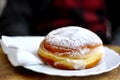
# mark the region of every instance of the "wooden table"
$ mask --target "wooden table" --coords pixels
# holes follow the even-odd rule
[[[84,77],[65,77],[55,76],[51,76],[39,73],[34,72],[26,69],[22,67],[13,67],[9,62],[5,54],[4,55],[2,49],[0,49],[0,80],[120,80],[120,66],[113,70],[109,72],[97,75]],[[118,46],[109,46],[111,45],[107,46],[109,45],[106,46],[114,50],[120,54],[120,47]]]

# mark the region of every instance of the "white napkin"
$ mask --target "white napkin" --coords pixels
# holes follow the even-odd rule
[[[8,57],[9,60],[13,66],[20,66],[29,65],[42,64],[42,62],[38,56],[37,53],[40,43],[44,38],[43,36],[41,37],[35,36],[37,37],[30,36],[32,37],[24,36],[25,37],[21,36],[17,37],[16,35],[16,37],[2,36],[1,43],[0,41],[1,45],[1,46],[4,52]]]

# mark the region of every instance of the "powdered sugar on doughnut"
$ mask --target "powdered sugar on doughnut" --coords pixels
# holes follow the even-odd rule
[[[73,26],[68,26],[70,27],[65,27],[54,30],[49,33],[46,37],[46,42],[48,42],[54,45],[62,46],[68,48],[73,48],[74,50],[75,47],[82,46],[89,44],[94,45],[94,44],[98,44],[102,43],[101,39],[94,33],[89,30],[88,30],[84,28]]]

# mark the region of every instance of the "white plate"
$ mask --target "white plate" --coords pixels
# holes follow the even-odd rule
[[[96,66],[92,68],[88,69],[80,70],[62,70],[51,67],[47,65],[42,64],[40,65],[25,66],[22,66],[25,68],[31,70],[35,72],[42,73],[50,75],[61,76],[86,76],[95,75],[110,71],[118,67],[120,63],[120,57],[117,52],[114,51],[106,47],[104,47],[105,51],[105,54],[102,61]]]

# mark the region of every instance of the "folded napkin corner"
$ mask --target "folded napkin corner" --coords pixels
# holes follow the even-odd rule
[[[42,64],[42,62],[36,54],[37,54],[38,49],[40,42],[45,38],[43,37],[16,37],[2,36],[2,38],[0,42],[2,48],[4,53],[7,55],[8,59],[12,65],[16,67],[17,66],[32,65],[38,64]]]

